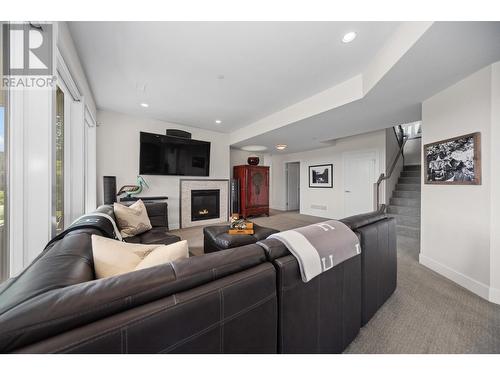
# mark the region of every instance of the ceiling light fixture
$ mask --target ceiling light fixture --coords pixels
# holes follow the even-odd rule
[[[148,108],[149,106],[149,104],[145,103],[141,103],[140,105],[145,108]]]
[[[281,151],[286,149],[287,147],[287,145],[285,144],[277,144],[276,147],[276,149]]]
[[[247,145],[249,146],[245,146],[241,147],[241,150],[246,151],[255,152],[268,150],[266,146],[258,145]]]
[[[343,36],[342,41],[344,43],[349,43],[353,41],[356,38],[357,34],[356,32],[352,31],[347,33]]]
[[[220,120],[215,120],[216,125],[217,124],[221,124],[223,122]]]

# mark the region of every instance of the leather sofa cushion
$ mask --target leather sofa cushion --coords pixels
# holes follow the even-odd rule
[[[167,204],[160,202],[149,202],[144,202],[152,227],[152,229],[136,236],[124,238],[124,241],[131,243],[150,244],[163,244],[168,245],[180,241],[180,237],[168,233]],[[113,205],[102,205],[95,211],[111,216],[116,221],[113,208]],[[124,206],[129,206],[135,202],[121,202]]]
[[[150,230],[137,236],[130,237],[124,238],[124,241],[129,243],[146,244],[161,244],[168,245],[180,241],[181,239],[180,237],[167,233],[167,229],[164,227],[155,227]]]
[[[356,215],[341,219],[339,220],[347,225],[350,229],[354,231],[357,229],[376,222],[383,220],[387,218],[387,214],[382,210],[374,211],[369,213]]]
[[[167,209],[168,205],[166,203],[156,202],[145,202],[146,207],[149,218],[153,227],[166,227],[168,231]]]
[[[149,353],[186,353],[190,354],[231,353],[277,353],[277,329],[276,274],[273,266],[267,262],[259,265],[214,281],[126,310],[122,312],[21,348],[15,352],[26,353],[76,353],[80,354]]]
[[[181,240],[178,236],[167,233],[165,227],[160,227],[158,228],[154,228],[140,235],[140,240],[142,244],[163,244],[168,245],[177,242]]]
[[[86,282],[94,279],[93,263],[90,238],[90,234],[101,234],[96,230],[85,229],[74,231],[67,235],[61,240],[56,242],[39,255],[21,274],[9,282],[7,286],[1,290],[0,299],[0,315],[28,300],[53,290],[63,289],[68,286]]]
[[[362,257],[362,325],[366,324],[374,315],[377,311],[393,293],[397,285],[397,258],[396,227],[394,217],[387,220],[379,221],[372,225],[366,226],[359,229],[361,235]]]
[[[146,208],[148,216],[153,227],[166,227],[168,231],[168,205],[166,202],[144,201],[144,204]],[[128,206],[134,204],[134,201],[127,202],[121,202],[119,203]]]
[[[276,259],[273,263],[277,271],[280,337],[279,346],[279,353],[341,353],[358,334],[360,327],[361,303],[361,256],[357,255],[339,264],[306,283],[301,280],[299,262],[291,255]]]
[[[270,261],[286,256],[291,254],[285,245],[280,241],[274,238],[270,238],[272,239],[267,239],[257,242],[257,245],[261,246],[265,250],[267,258]]]
[[[256,245],[249,246],[182,260],[113,277],[82,282],[82,278],[78,278],[79,284],[65,285],[54,289],[54,283],[45,289],[45,293],[34,295],[27,301],[9,305],[0,316],[0,352],[8,352],[43,339],[155,300],[174,294],[258,265],[266,261],[263,249]],[[86,234],[87,238],[78,238],[77,242],[85,243],[90,250],[90,235]],[[46,269],[58,266],[50,261],[44,264]]]

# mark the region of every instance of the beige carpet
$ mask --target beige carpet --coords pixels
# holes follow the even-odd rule
[[[265,216],[252,218],[252,221],[257,224],[262,226],[276,229],[280,231],[299,227],[314,223],[320,222],[327,219],[311,216],[298,214],[298,212],[294,211],[288,212],[272,210],[271,209],[269,218]],[[191,254],[196,255],[203,255],[203,226],[195,227],[171,231],[170,233],[180,236],[182,240],[187,240]]]
[[[402,237],[398,237],[398,287],[393,295],[362,330],[358,336],[344,352],[349,353],[500,353],[500,306],[488,302],[423,266],[418,263],[419,246],[417,241]],[[273,211],[270,217],[261,217],[253,219],[255,223],[280,230],[285,230],[325,220],[320,218],[289,212]],[[172,231],[188,241],[191,252],[196,255],[203,255],[203,242],[202,227]]]

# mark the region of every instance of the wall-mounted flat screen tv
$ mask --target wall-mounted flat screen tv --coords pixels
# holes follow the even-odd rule
[[[184,138],[141,132],[140,137],[140,175],[169,175],[192,176],[209,176],[210,162],[210,142],[201,141]]]

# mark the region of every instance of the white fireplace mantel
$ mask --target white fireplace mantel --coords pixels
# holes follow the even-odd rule
[[[180,228],[185,228],[197,226],[225,223],[229,221],[229,180],[225,179],[180,179]],[[220,216],[221,217],[212,219],[192,221],[191,218],[191,190],[211,190],[216,189],[220,190],[219,208]]]

